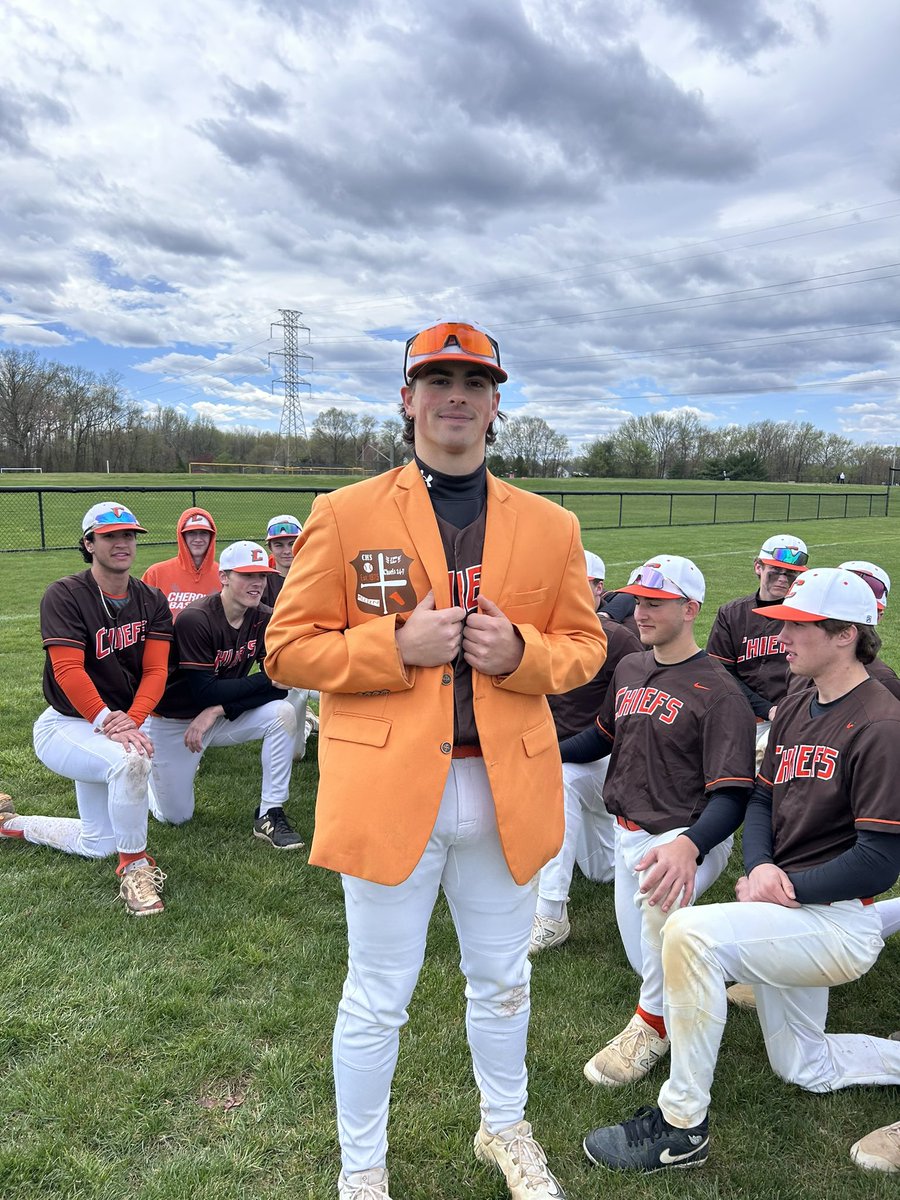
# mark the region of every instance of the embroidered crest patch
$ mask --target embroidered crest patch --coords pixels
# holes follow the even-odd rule
[[[399,549],[375,549],[361,551],[352,562],[357,574],[356,601],[359,611],[379,615],[411,612],[415,607],[418,600],[409,578],[409,569],[413,560]]]

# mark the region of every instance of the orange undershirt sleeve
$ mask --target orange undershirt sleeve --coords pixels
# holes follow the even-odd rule
[[[154,709],[163,695],[168,675],[169,654],[171,642],[149,638],[144,645],[141,681],[128,713],[139,727]]]
[[[70,646],[50,645],[48,650],[54,677],[59,686],[74,708],[89,722],[93,723],[99,713],[106,707],[95,686],[85,669],[85,657],[83,649]]]

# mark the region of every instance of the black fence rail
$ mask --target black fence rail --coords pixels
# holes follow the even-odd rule
[[[0,553],[66,549],[77,544],[85,511],[100,500],[115,499],[128,504],[149,532],[140,538],[143,545],[174,546],[177,519],[187,507],[202,507],[211,512],[217,525],[219,546],[242,538],[263,541],[270,517],[287,511],[305,523],[316,496],[334,489],[275,486],[129,486],[119,487],[0,487]],[[863,493],[850,488],[824,492],[651,491],[645,490],[616,491],[546,490],[536,492],[576,513],[583,530],[769,522],[778,524],[808,520],[890,516],[891,489]]]

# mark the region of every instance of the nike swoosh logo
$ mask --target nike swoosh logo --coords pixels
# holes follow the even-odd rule
[[[689,1151],[681,1154],[672,1154],[667,1146],[660,1154],[659,1159],[660,1163],[667,1165],[674,1164],[689,1158],[694,1157],[697,1153],[708,1145],[709,1138],[707,1136],[700,1144]]]
[[[694,682],[693,686],[697,689],[704,690],[710,690],[709,688],[699,683]]]

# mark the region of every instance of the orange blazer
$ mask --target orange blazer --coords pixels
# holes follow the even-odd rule
[[[395,625],[432,589],[437,608],[451,606],[448,567],[429,496],[417,465],[413,464],[317,498],[294,550],[295,556],[266,633],[266,671],[280,684],[320,690],[319,789],[310,863],[391,886],[406,880],[420,859],[433,828],[450,766],[453,735],[452,666],[404,668],[395,641]],[[524,884],[560,849],[563,834],[562,771],[555,730],[545,695],[570,691],[593,677],[605,659],[606,639],[587,581],[577,519],[569,511],[488,475],[487,514],[480,589],[515,624],[526,646],[519,668],[505,678],[473,674],[475,717],[494,800],[501,846],[513,878]]]

